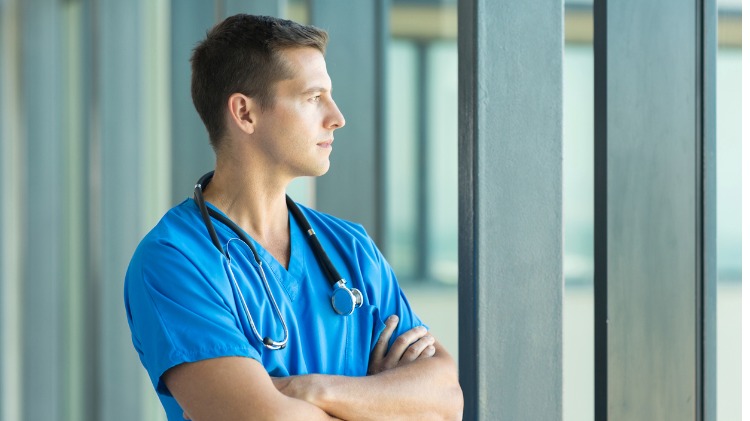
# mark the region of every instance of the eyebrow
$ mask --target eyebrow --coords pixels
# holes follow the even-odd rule
[[[330,90],[326,88],[322,87],[312,87],[307,89],[301,93],[303,95],[312,93],[316,92],[320,92],[325,93],[330,92]]]

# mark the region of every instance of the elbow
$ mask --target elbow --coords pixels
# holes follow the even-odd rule
[[[463,420],[463,415],[464,401],[463,392],[457,381],[454,385],[447,390],[445,404],[446,402],[446,411],[443,419],[447,421]]]
[[[451,359],[449,364],[444,364],[440,367],[443,369],[443,386],[440,395],[441,409],[440,413],[436,419],[451,421],[463,419],[464,405],[464,398],[463,391],[460,385],[456,364]]]
[[[457,368],[453,362],[449,371],[448,378],[450,379],[445,390],[445,401],[447,410],[443,419],[448,420],[463,420],[464,404],[464,398],[463,391],[460,384],[458,376]]]
[[[458,380],[457,376],[450,376],[450,379],[445,382],[441,388],[439,394],[435,395],[437,399],[435,402],[440,404],[435,406],[431,416],[426,417],[430,419],[445,421],[463,420],[464,401],[464,397],[462,389]]]
[[[440,421],[461,421],[463,417],[464,400],[462,390],[459,385],[454,385],[456,386],[444,390],[438,405],[433,406],[430,410],[422,413],[419,417],[421,419]]]

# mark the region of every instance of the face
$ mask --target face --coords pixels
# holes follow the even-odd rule
[[[325,174],[329,168],[335,130],[344,126],[345,120],[332,98],[332,85],[323,55],[315,48],[295,48],[283,51],[282,56],[292,70],[293,77],[276,83],[273,105],[259,114],[255,123],[256,152],[262,153],[267,159],[270,169],[279,177],[319,176]]]

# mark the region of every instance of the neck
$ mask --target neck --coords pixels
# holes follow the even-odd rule
[[[285,193],[288,182],[277,178],[265,176],[263,171],[253,171],[252,164],[225,159],[218,159],[214,176],[204,193],[205,199],[218,208],[257,241],[267,249],[287,247],[289,239],[288,220],[288,213],[285,197]]]

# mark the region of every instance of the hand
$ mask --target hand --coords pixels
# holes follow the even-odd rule
[[[320,379],[314,374],[307,375],[280,377],[271,377],[273,383],[278,391],[289,397],[306,401],[314,404],[316,395],[324,385],[319,384]]]
[[[436,351],[434,345],[435,341],[434,337],[430,335],[424,326],[415,327],[404,333],[395,340],[389,351],[388,348],[388,343],[398,323],[398,316],[392,315],[385,322],[386,326],[379,338],[371,354],[368,371],[368,375],[378,374],[383,371],[407,364],[417,359],[433,357]]]

